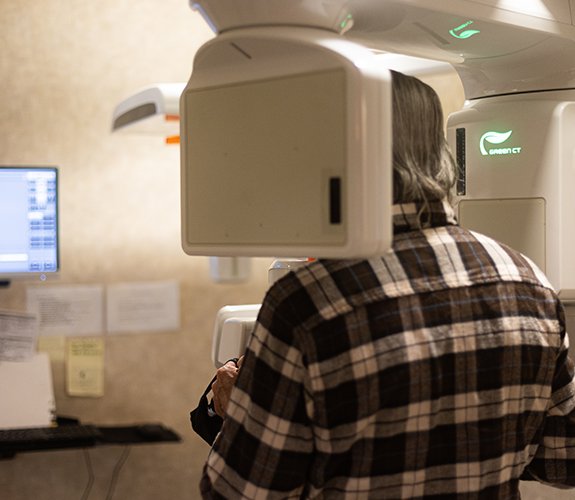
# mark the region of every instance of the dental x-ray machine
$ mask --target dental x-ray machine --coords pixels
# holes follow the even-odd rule
[[[391,243],[391,98],[389,70],[373,50],[425,58],[451,64],[462,81],[466,99],[465,108],[449,117],[447,135],[459,167],[457,189],[460,224],[490,235],[530,256],[546,273],[566,303],[575,301],[575,0],[320,0],[197,0],[191,2],[218,35],[197,52],[190,81],[181,95],[182,235],[184,251],[193,255],[358,257],[384,253]],[[215,339],[230,338],[216,333]]]

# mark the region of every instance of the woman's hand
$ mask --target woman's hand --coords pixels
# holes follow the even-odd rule
[[[221,417],[225,419],[226,410],[230,399],[230,395],[238,375],[243,360],[243,356],[237,363],[235,361],[231,360],[217,370],[216,375],[216,380],[212,385],[214,411]]]

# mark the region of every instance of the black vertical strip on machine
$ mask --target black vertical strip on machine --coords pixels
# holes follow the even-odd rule
[[[329,210],[330,224],[341,224],[341,220],[342,216],[341,211],[341,177],[330,177],[329,180]]]
[[[456,161],[458,170],[456,187],[458,196],[466,195],[466,132],[465,128],[456,128]]]

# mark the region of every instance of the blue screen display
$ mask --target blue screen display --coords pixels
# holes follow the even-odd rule
[[[0,167],[0,277],[6,279],[13,275],[34,273],[39,274],[54,273],[59,270],[58,192],[58,172],[56,167]]]

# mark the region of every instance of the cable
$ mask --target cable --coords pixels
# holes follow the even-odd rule
[[[106,500],[111,500],[113,496],[116,485],[120,472],[130,453],[131,449],[129,446],[126,446],[123,451],[114,469],[112,477],[109,488],[107,493]]]
[[[81,500],[87,500],[90,494],[94,481],[94,475],[90,455],[87,449],[84,449],[83,452],[86,465],[88,474],[88,481],[85,487]]]

